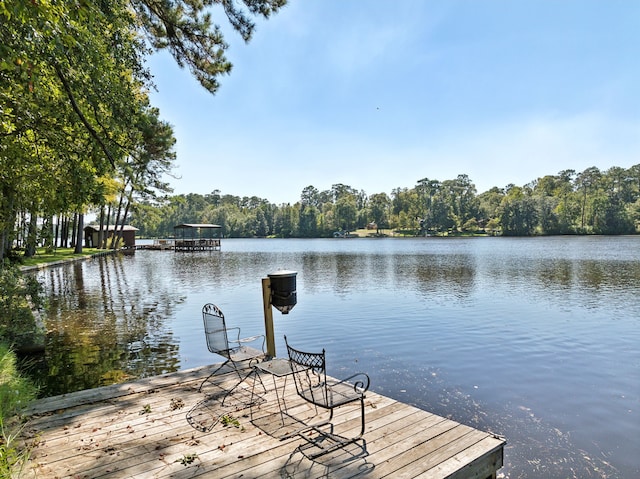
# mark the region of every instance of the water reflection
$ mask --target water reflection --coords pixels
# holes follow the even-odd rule
[[[110,384],[133,378],[145,377],[178,370],[180,366],[179,341],[167,325],[167,319],[175,316],[176,306],[185,300],[185,295],[177,295],[162,279],[153,264],[147,264],[136,272],[126,270],[123,258],[115,256],[48,269],[41,274],[49,296],[49,306],[46,321],[47,332],[44,357],[31,366],[38,371],[37,375],[44,395],[53,395]]]
[[[261,278],[282,267],[298,271],[298,304],[290,315],[275,317],[277,351],[282,352],[284,332],[302,348],[327,348],[329,373],[341,377],[363,369],[370,373],[374,391],[508,438],[505,474],[510,477],[639,477],[640,374],[639,330],[640,238],[558,238],[455,240],[226,240],[220,253],[139,252],[130,257],[107,257],[39,273],[50,295],[47,347],[43,375],[48,379],[43,391],[49,395],[215,362],[203,339],[200,309],[209,300],[221,306],[228,320],[248,334],[263,332]]]

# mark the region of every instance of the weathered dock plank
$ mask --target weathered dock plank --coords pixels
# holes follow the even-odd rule
[[[201,393],[197,388],[213,367],[204,367],[45,399],[35,402],[27,413],[28,419],[22,439],[33,446],[29,471],[33,477],[86,479],[105,478],[176,478],[330,477],[485,478],[493,477],[502,465],[505,440],[369,391],[366,402],[366,430],[362,440],[312,460],[305,455],[313,447],[297,435],[281,440],[283,436],[298,429],[302,422],[317,422],[322,415],[298,397],[291,382],[286,386],[283,397],[289,416],[281,415],[271,378],[265,378],[266,394],[258,382],[252,397],[252,376],[223,400],[239,379],[234,373],[217,374]],[[347,436],[359,432],[360,423],[358,406],[338,408],[334,417],[335,433]],[[277,378],[277,387],[284,388],[284,378]]]

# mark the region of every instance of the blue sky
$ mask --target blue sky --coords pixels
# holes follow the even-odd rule
[[[307,185],[323,191],[340,182],[370,195],[413,186],[422,178],[445,180],[467,173],[480,193],[494,186],[523,185],[539,177],[566,169],[629,167],[640,162],[640,2],[629,0],[367,0],[291,0],[287,6],[267,21],[258,20],[253,40],[247,45],[228,27],[225,17],[214,12],[230,46],[226,56],[235,65],[230,75],[221,78],[221,88],[214,97],[198,85],[187,70],[180,70],[167,53],[152,56],[149,65],[159,91],[152,94],[152,103],[160,109],[162,118],[173,125],[177,141],[174,193],[209,193],[218,188],[223,194],[261,197],[277,204],[296,202]]]

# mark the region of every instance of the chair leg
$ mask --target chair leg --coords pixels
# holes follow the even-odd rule
[[[361,430],[359,436],[356,438],[358,438],[362,437],[365,431],[365,409],[364,396],[360,399],[361,405]]]
[[[213,376],[222,368],[228,363],[230,362],[230,360],[226,360],[208,376],[204,379],[198,389],[198,393],[202,392],[202,389],[205,383],[209,381],[209,379]]]
[[[307,455],[312,460],[326,454],[337,450],[343,447],[356,442],[363,437],[365,430],[365,408],[364,397],[362,397],[360,401],[361,417],[361,427],[358,435],[350,438],[345,438],[333,433],[333,424],[331,421],[333,417],[334,408],[330,408],[330,416],[328,420],[320,424],[312,425],[289,436],[295,435],[299,435],[310,444],[321,449],[318,453]],[[305,434],[300,434],[303,432],[307,432],[311,430],[316,431],[320,436],[324,436],[332,440],[333,444],[328,447],[324,447],[316,442]],[[330,433],[323,432],[320,428],[327,425],[330,426]]]
[[[265,386],[261,379],[260,375],[256,370],[252,368],[246,375],[242,376],[237,368],[236,369],[234,363],[234,368],[240,379],[225,395],[221,403],[223,407],[228,396],[250,376],[254,373],[257,377],[261,384],[265,394],[267,391]],[[253,394],[255,386],[255,378],[252,387],[252,393],[251,402],[253,402]]]
[[[255,391],[256,381],[255,377],[252,386],[251,395],[251,399],[249,404],[250,412],[250,418],[253,422],[253,412],[254,398],[256,395]],[[263,389],[263,393],[266,395],[267,393],[266,386],[265,386],[260,373],[255,367],[247,376],[253,374],[257,377],[257,381],[259,381]],[[258,395],[259,400],[263,399]]]
[[[224,396],[223,401],[222,399],[221,405],[224,406],[225,402],[229,395],[231,395],[235,390],[238,386],[240,386],[248,376],[252,374],[252,370],[246,375],[243,377],[238,370],[234,368],[240,379]]]

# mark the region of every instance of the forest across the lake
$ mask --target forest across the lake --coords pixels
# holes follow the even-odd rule
[[[239,197],[216,190],[204,195],[195,193],[170,196],[162,203],[143,201],[133,208],[129,222],[137,227],[142,237],[171,237],[174,233],[174,226],[183,223],[209,223],[221,225],[225,237],[327,237],[360,229],[369,229],[373,235],[389,230],[412,235],[484,234],[513,236],[581,234],[635,234],[640,229],[640,163],[629,168],[613,167],[603,171],[593,166],[581,172],[564,170],[555,175],[547,175],[522,186],[511,184],[503,188],[495,187],[478,195],[472,180],[464,173],[451,180],[419,179],[414,187],[398,187],[387,193],[368,194],[349,185],[335,184],[328,190],[321,191],[313,186],[304,187],[297,202],[277,205],[258,197]]]

